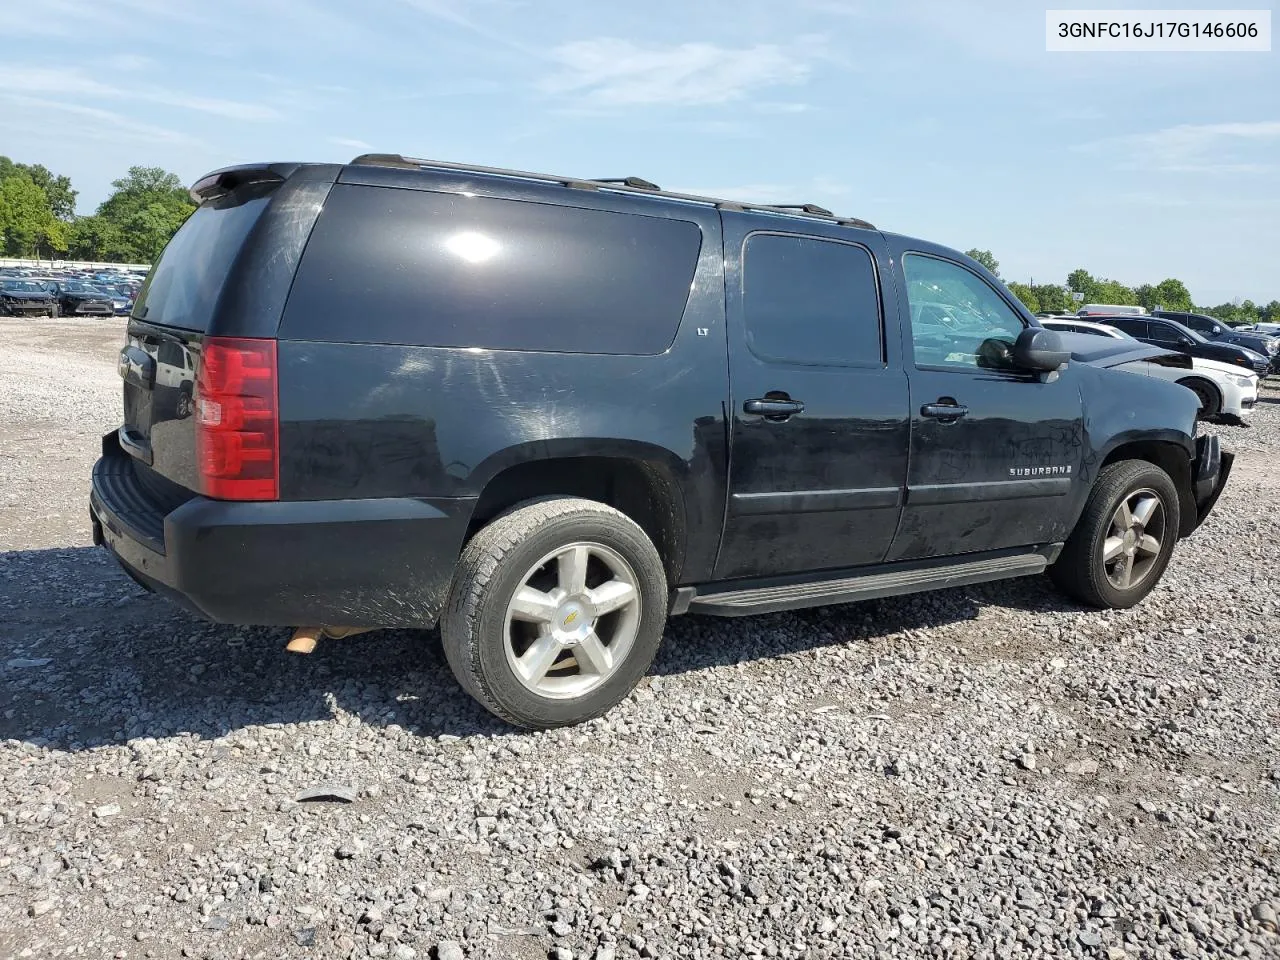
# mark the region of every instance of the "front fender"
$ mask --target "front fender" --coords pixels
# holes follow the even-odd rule
[[[1081,379],[1085,448],[1078,487],[1074,494],[1072,526],[1082,513],[1092,486],[1103,466],[1118,459],[1143,459],[1157,464],[1169,474],[1179,492],[1183,537],[1197,525],[1199,512],[1193,484],[1192,467],[1196,457],[1196,419],[1199,407],[1193,392],[1180,385],[1131,372],[1090,367]]]

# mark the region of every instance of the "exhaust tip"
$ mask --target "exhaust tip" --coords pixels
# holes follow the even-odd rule
[[[297,627],[285,648],[289,652],[299,654],[309,654],[314,651],[323,632],[323,628],[318,626]]]

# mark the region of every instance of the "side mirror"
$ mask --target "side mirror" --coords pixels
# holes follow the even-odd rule
[[[1183,346],[1189,346],[1193,345],[1193,341],[1189,338],[1185,336],[1179,336],[1178,343]]]
[[[1044,328],[1031,327],[1024,330],[1019,335],[1013,347],[1013,361],[1022,369],[1040,372],[1051,372],[1056,371],[1070,360],[1070,351],[1066,350],[1058,333]]]

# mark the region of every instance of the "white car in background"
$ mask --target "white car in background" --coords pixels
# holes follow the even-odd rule
[[[1248,416],[1257,402],[1258,376],[1239,366],[1218,361],[1186,356],[1189,366],[1171,366],[1145,360],[1132,361],[1113,368],[1174,381],[1191,389],[1200,400],[1202,417],[1209,418],[1220,416],[1239,419]],[[1113,338],[1141,343],[1126,333],[1108,325],[1074,318],[1044,317],[1039,319],[1042,326],[1056,331]]]

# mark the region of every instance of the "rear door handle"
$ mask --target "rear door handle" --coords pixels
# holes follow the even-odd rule
[[[758,398],[745,401],[743,405],[744,413],[761,416],[770,420],[784,420],[793,415],[803,412],[805,406],[803,402],[789,399]]]
[[[945,422],[957,420],[968,414],[968,407],[960,404],[936,403],[924,404],[920,411],[922,416],[939,420]]]

